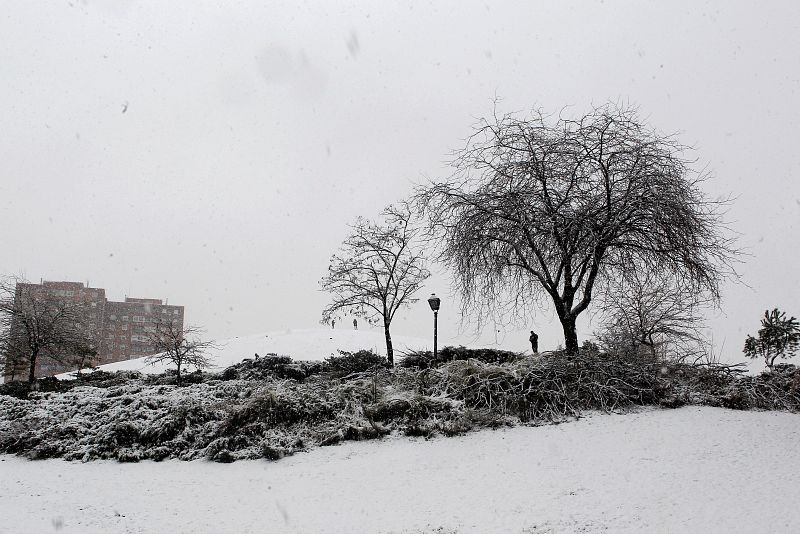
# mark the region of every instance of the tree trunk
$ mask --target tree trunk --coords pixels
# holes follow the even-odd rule
[[[30,365],[28,377],[28,383],[33,384],[35,380],[35,365],[38,357],[38,353],[33,353],[30,358]]]
[[[176,378],[177,386],[180,386],[181,384],[181,363],[179,362],[177,362],[177,373]]]
[[[649,340],[647,344],[649,346],[652,359],[653,363],[654,362],[658,361],[655,343],[652,334],[648,335]]]
[[[564,334],[565,342],[565,350],[568,355],[577,355],[579,350],[578,340],[576,330],[576,323],[575,318],[569,317],[559,317]]]
[[[393,367],[394,363],[393,358],[393,347],[389,327],[389,323],[384,322],[384,326],[385,338],[386,342],[387,358],[388,367]]]

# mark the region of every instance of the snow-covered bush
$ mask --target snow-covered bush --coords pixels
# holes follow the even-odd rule
[[[400,361],[399,365],[403,367],[420,369],[438,367],[448,362],[459,360],[476,360],[484,363],[499,364],[503,364],[524,358],[521,354],[514,352],[495,349],[472,349],[461,346],[457,347],[447,346],[438,351],[435,360],[431,351],[425,351],[413,352],[407,355]]]
[[[15,381],[0,384],[0,396],[5,395],[23,399],[27,397],[31,389],[30,384],[26,382]]]
[[[245,379],[249,380],[273,378],[284,379],[291,379],[299,381],[322,371],[324,365],[320,362],[293,362],[291,357],[274,354],[267,354],[266,356],[253,359],[245,359],[240,363],[229,367],[220,374],[221,379],[226,380]]]
[[[534,424],[577,416],[589,409],[609,410],[649,404],[672,407],[687,404],[800,411],[800,371],[789,365],[777,365],[773,372],[747,377],[728,367],[675,364],[661,366],[628,364],[588,350],[571,360],[558,355],[516,357],[502,364],[486,363],[476,358],[450,361],[433,368],[397,367],[389,371],[370,354],[338,355],[333,370],[283,357],[261,358],[234,366],[237,375],[250,378],[203,374],[202,382],[177,387],[167,374],[152,378],[130,373],[102,374],[93,379],[68,381],[53,391],[32,391],[20,396],[0,394],[0,452],[20,454],[32,458],[62,457],[71,460],[115,459],[122,461],[207,458],[219,462],[258,458],[277,459],[311,447],[329,445],[345,440],[375,439],[392,432],[416,436],[455,435],[476,429],[525,422]],[[303,372],[297,379],[286,376],[288,365]]]
[[[339,350],[339,356],[331,356],[325,359],[323,367],[324,371],[336,377],[344,377],[351,374],[363,372],[371,370],[377,367],[385,367],[387,364],[387,359],[369,350],[360,350],[356,352],[350,352]]]
[[[639,367],[598,356],[582,355],[570,360],[556,356],[533,357],[523,358],[504,365],[485,364],[476,360],[450,362],[431,372],[423,392],[433,396],[445,396],[463,401],[468,408],[492,410],[502,415],[514,415],[523,420],[556,420],[580,414],[584,410],[594,409],[609,410],[633,405],[654,404],[663,396],[666,385],[651,367]]]

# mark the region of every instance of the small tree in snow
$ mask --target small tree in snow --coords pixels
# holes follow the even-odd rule
[[[761,321],[762,328],[758,332],[758,337],[747,336],[744,347],[744,353],[752,359],[760,357],[764,359],[766,365],[769,369],[773,368],[775,359],[779,357],[786,358],[793,357],[800,343],[800,324],[795,317],[786,318],[785,313],[775,309],[765,311],[764,316]]]
[[[74,362],[77,367],[77,376],[81,376],[83,369],[89,367],[96,368],[98,351],[92,346],[88,345],[80,345],[75,348]]]
[[[382,322],[385,335],[388,365],[393,366],[393,350],[390,332],[390,325],[398,309],[417,301],[413,296],[430,274],[426,267],[424,257],[412,248],[411,243],[416,233],[410,223],[410,211],[406,205],[386,207],[379,223],[360,218],[352,226],[352,232],[345,240],[339,251],[331,257],[327,274],[320,282],[322,289],[332,295],[332,301],[322,312],[322,323],[331,324],[340,313],[350,313],[364,318],[371,324]]]
[[[212,364],[205,353],[218,347],[213,341],[202,341],[199,336],[203,332],[200,328],[191,326],[183,328],[179,323],[171,320],[163,320],[159,318],[154,321],[154,327],[149,336],[152,347],[156,353],[147,357],[146,362],[152,364],[165,361],[173,363],[177,369],[176,383],[181,386],[182,370],[188,365],[199,369],[208,368]]]

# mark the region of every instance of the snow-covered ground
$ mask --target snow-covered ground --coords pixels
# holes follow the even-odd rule
[[[111,462],[72,463],[56,460],[32,462],[11,456],[0,456],[0,531],[19,534],[52,532],[79,533],[229,533],[512,532],[696,532],[711,533],[800,532],[800,514],[796,490],[800,484],[800,415],[775,412],[748,412],[689,407],[676,410],[649,410],[627,415],[594,415],[575,422],[552,426],[483,431],[461,437],[430,440],[395,437],[377,442],[360,442],[319,449],[275,462],[253,460],[220,465],[206,461],[123,464]]]
[[[384,333],[382,329],[364,330],[342,329],[293,329],[281,332],[274,332],[234,338],[217,342],[218,348],[210,351],[208,355],[215,366],[210,371],[217,371],[241,361],[245,358],[253,358],[256,353],[262,356],[269,353],[291,356],[293,360],[320,361],[332,355],[337,355],[337,350],[354,351],[362,349],[370,349],[381,355],[386,354]],[[167,362],[162,362],[154,365],[146,363],[145,357],[104,365],[99,368],[110,372],[122,370],[135,370],[147,373],[159,373],[174,366]],[[429,350],[432,344],[431,340],[404,336],[392,336],[393,346],[397,357],[401,356],[403,352],[415,350]],[[68,372],[58,378],[69,377]]]

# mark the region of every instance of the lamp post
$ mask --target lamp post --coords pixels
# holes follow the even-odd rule
[[[436,297],[435,293],[432,293],[428,300],[429,305],[434,314],[434,327],[433,350],[433,358],[435,362],[437,355],[437,332],[438,312],[440,305],[440,299]]]

